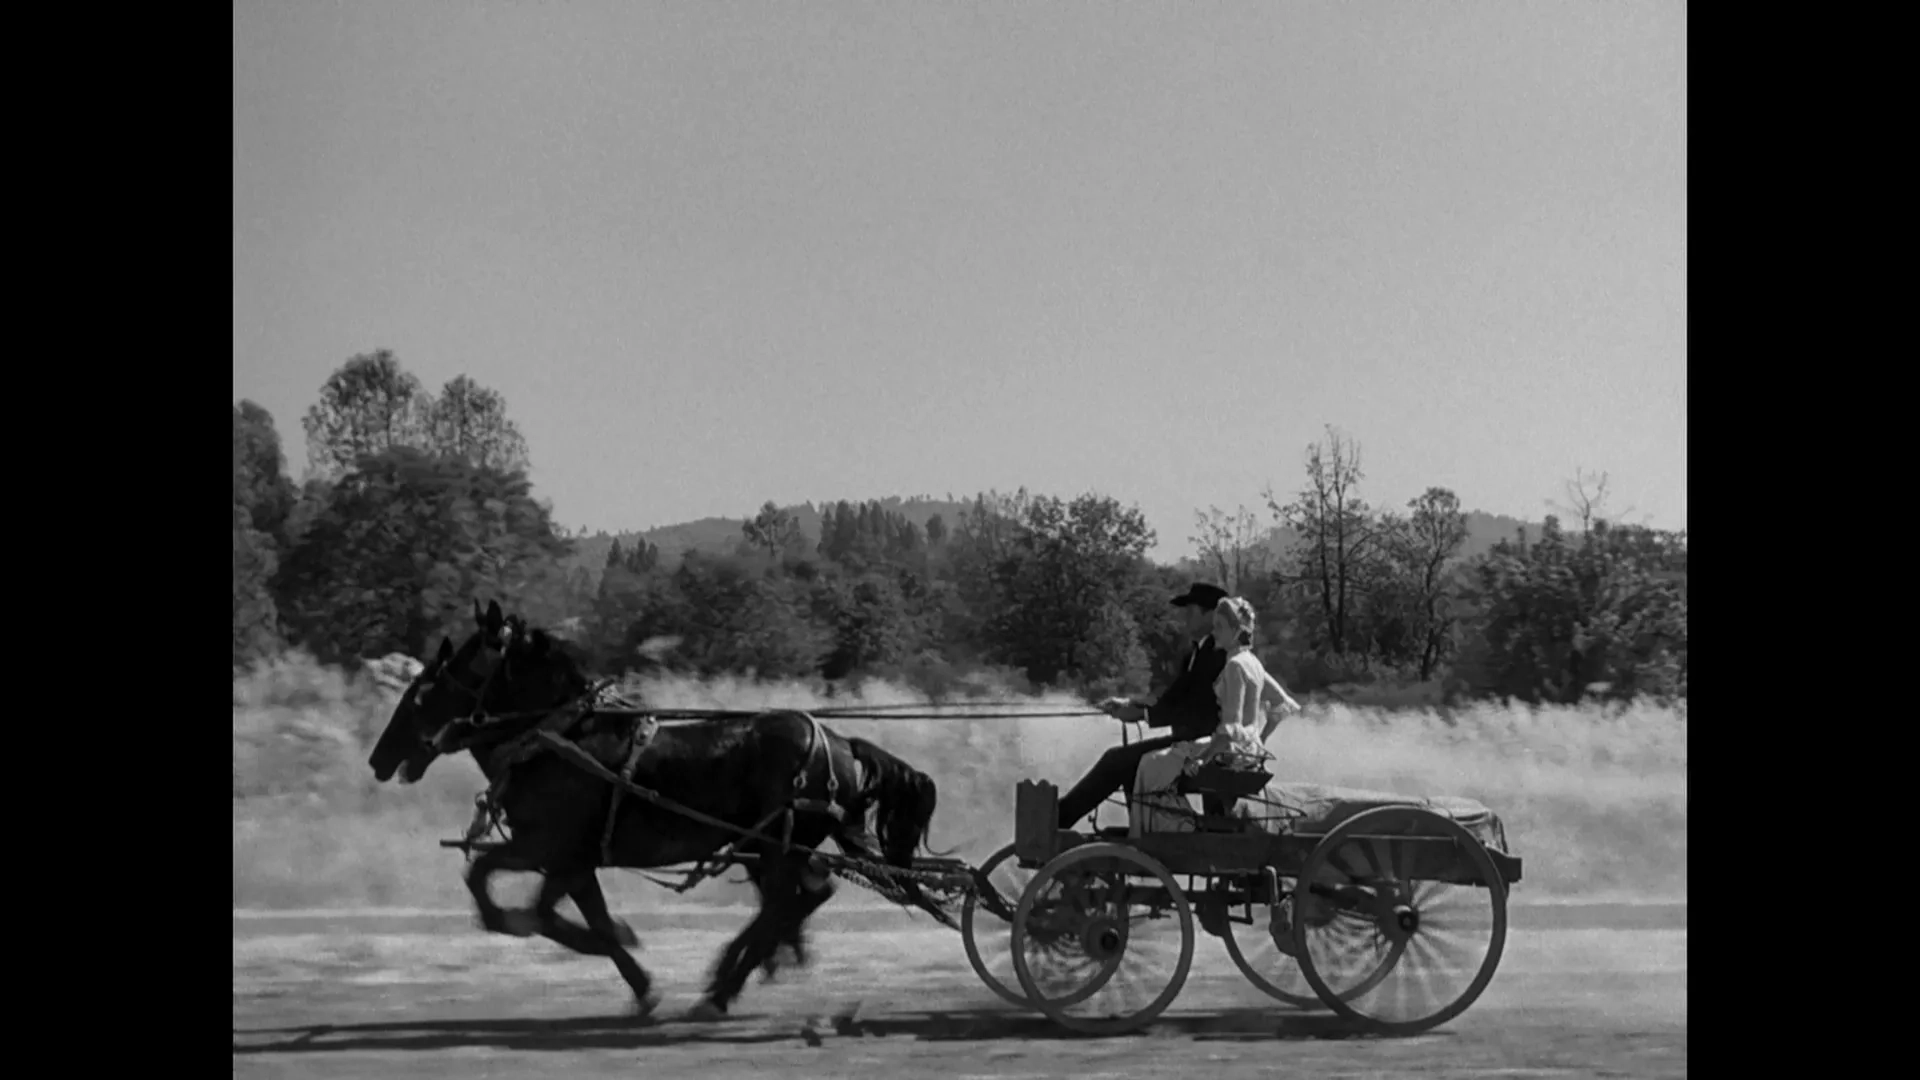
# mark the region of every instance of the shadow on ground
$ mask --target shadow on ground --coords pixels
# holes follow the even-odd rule
[[[827,1040],[903,1037],[926,1042],[1014,1040],[1027,1041],[1096,1040],[1102,1037],[1070,1032],[1042,1016],[1005,1012],[954,1011],[866,1018],[805,1019],[744,1016],[716,1023],[640,1020],[627,1016],[534,1020],[481,1019],[404,1021],[284,1028],[234,1029],[234,1056],[362,1051],[439,1051],[462,1049],[563,1052],[709,1044],[736,1045],[791,1043],[818,1045]],[[1370,1037],[1363,1028],[1331,1015],[1275,1015],[1269,1010],[1164,1017],[1144,1030],[1123,1037],[1187,1038],[1197,1041],[1243,1041],[1285,1039],[1342,1039]]]

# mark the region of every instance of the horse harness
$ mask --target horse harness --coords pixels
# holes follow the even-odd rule
[[[748,833],[751,838],[767,839],[763,831],[777,819],[782,819],[781,852],[791,851],[795,813],[823,814],[837,822],[844,821],[846,812],[838,803],[839,779],[833,764],[831,741],[818,719],[802,711],[809,727],[808,751],[793,776],[793,795],[781,806],[762,818]],[[562,736],[593,713],[597,695],[590,695],[575,705],[556,710],[533,728],[496,748],[488,757],[486,771],[495,777],[488,789],[476,798],[476,813],[465,838],[470,846],[498,828],[503,809],[501,801],[514,767],[545,751],[541,734]],[[621,804],[631,788],[640,790],[632,779],[640,760],[657,733],[660,722],[652,715],[639,715],[629,735],[627,753],[617,775],[601,840],[601,866],[613,866],[612,845]],[[825,800],[808,797],[809,773],[814,761],[823,755],[826,761]],[[683,892],[702,877],[721,872],[727,863],[722,852],[711,867],[703,863],[684,886],[661,885]]]

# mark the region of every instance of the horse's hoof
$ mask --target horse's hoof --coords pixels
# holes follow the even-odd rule
[[[536,936],[540,927],[540,917],[533,912],[524,910],[511,910],[503,913],[502,918],[503,929],[506,934],[522,938]]]
[[[624,948],[630,950],[636,950],[640,948],[639,941],[630,924],[623,920],[614,920],[614,935],[617,942]]]
[[[660,1004],[662,999],[658,992],[652,992],[635,1002],[631,1015],[632,1019],[637,1022],[643,1022],[650,1021],[654,1013]]]
[[[721,1021],[726,1017],[724,1011],[710,1000],[702,999],[687,1013],[687,1019],[692,1022],[709,1023]]]

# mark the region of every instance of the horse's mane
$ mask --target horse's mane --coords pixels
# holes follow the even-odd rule
[[[512,633],[505,659],[510,663],[532,662],[544,673],[562,680],[577,692],[583,692],[595,679],[587,670],[585,652],[567,638],[531,624],[521,615],[508,616],[506,624]]]
[[[936,786],[931,778],[901,758],[866,739],[856,736],[845,736],[854,757],[869,774],[867,789],[879,797],[880,805],[879,824],[882,842],[890,861],[906,867],[911,864],[911,855],[917,849],[939,857],[951,852],[935,852],[926,845],[927,833],[936,804]]]

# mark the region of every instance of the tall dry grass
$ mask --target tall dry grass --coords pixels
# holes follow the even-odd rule
[[[1281,778],[1416,794],[1460,795],[1480,800],[1500,814],[1527,874],[1514,899],[1601,898],[1685,899],[1687,762],[1685,715],[1652,706],[1623,709],[1478,706],[1450,712],[1335,706],[1316,706],[1283,724],[1270,742]],[[295,655],[256,668],[234,680],[234,907],[243,908],[375,906],[465,909],[460,856],[436,844],[463,831],[482,780],[470,757],[442,759],[414,786],[375,786],[365,760],[392,707],[392,697],[368,679],[354,678]],[[941,786],[932,844],[977,861],[1010,839],[1013,785],[1025,777],[1047,778],[1066,788],[1121,734],[1115,722],[1096,715],[1086,719],[834,721],[835,729],[868,737],[931,774]],[[903,703],[918,700],[908,688],[876,683],[829,700],[809,685],[664,678],[640,684],[648,700],[662,707],[754,708]],[[618,906],[642,909],[661,892],[629,875],[602,875]],[[687,896],[729,904],[747,898],[745,887],[708,883]],[[1042,702],[1079,708],[1064,696]]]

